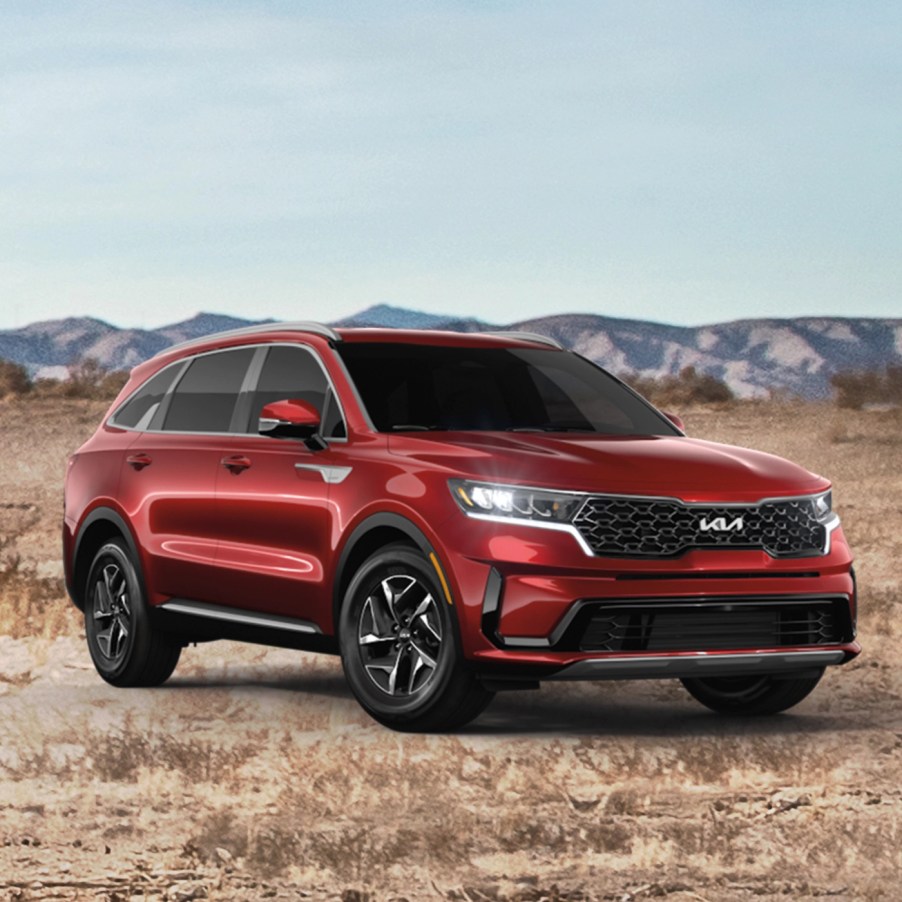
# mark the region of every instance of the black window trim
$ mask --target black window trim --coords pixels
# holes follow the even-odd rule
[[[312,356],[324,375],[327,383],[326,399],[331,395],[338,407],[346,433],[344,437],[323,437],[327,443],[348,443],[348,421],[339,395],[329,372],[316,349],[302,342],[282,341],[235,345],[211,350],[187,356],[171,363],[149,376],[119,405],[106,421],[106,425],[126,431],[165,435],[218,436],[256,438],[268,441],[272,439],[254,432],[234,431],[246,394],[248,402],[258,382],[268,349],[277,346],[300,348]],[[240,388],[233,412],[229,431],[221,432],[182,430],[167,430],[161,428],[174,394],[191,363],[198,358],[214,354],[247,349],[253,349],[257,352],[252,356]],[[147,429],[141,430],[115,423],[115,417],[150,380],[171,367],[182,367],[162,398]],[[324,400],[323,417],[326,412],[326,400]]]

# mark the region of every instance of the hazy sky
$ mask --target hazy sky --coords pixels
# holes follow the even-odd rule
[[[550,312],[582,311],[690,323],[769,315],[902,315],[902,4],[891,2],[464,2],[45,2],[0,2],[0,328],[67,315],[95,315],[120,325],[155,326],[207,310],[257,317],[332,319],[380,302],[507,322]]]

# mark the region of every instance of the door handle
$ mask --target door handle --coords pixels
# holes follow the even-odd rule
[[[127,463],[132,466],[135,470],[139,471],[152,463],[152,458],[147,454],[143,452],[137,452],[137,453],[130,455],[126,458]]]
[[[221,465],[227,469],[235,475],[239,474],[243,471],[251,467],[251,463],[250,459],[242,455],[233,455],[235,456],[226,457],[221,460]]]

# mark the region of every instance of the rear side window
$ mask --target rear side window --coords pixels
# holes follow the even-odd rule
[[[110,425],[141,430],[146,429],[157,410],[161,401],[184,364],[180,362],[165,368],[146,381],[124,404],[120,406],[110,419]]]
[[[252,347],[216,352],[197,357],[190,364],[187,371],[175,389],[163,427],[167,431],[214,432],[229,432],[234,408],[250,362],[255,352]]]

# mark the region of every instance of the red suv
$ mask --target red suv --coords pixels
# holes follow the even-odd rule
[[[855,657],[856,594],[851,554],[831,504],[830,482],[776,456],[686,437],[676,416],[662,414],[616,378],[549,339],[525,333],[479,334],[332,328],[310,322],[238,329],[178,345],[137,367],[100,428],[69,460],[65,495],[64,554],[68,591],[85,616],[88,647],[100,676],[117,687],[163,684],[189,642],[226,638],[339,654],[350,686],[361,705],[379,722],[401,730],[436,730],[460,726],[479,714],[498,690],[537,686],[541,680],[679,678],[694,697],[717,712],[771,714],[796,704],[812,690],[827,667]]]

